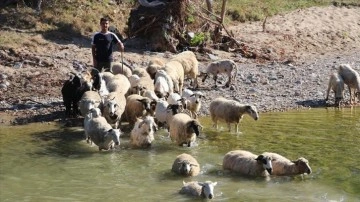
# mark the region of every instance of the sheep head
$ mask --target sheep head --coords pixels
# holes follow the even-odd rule
[[[272,161],[271,157],[262,155],[259,155],[255,160],[260,164],[262,164],[263,168],[270,174],[272,173],[272,166],[271,159]]]
[[[311,174],[312,171],[310,165],[309,167],[309,163],[308,160],[302,157],[301,157],[295,161],[291,161],[297,166],[299,173],[299,174],[308,173],[306,174]]]
[[[202,128],[202,127],[199,122],[200,121],[194,120],[192,120],[188,122],[185,127],[186,127],[186,129],[188,134],[195,133],[197,137],[198,135],[199,137],[200,131]]]
[[[245,111],[246,109],[246,113],[251,116],[254,120],[258,120],[259,116],[257,110],[257,108],[255,106],[247,105]]]
[[[190,174],[192,171],[192,167],[197,167],[197,165],[193,164],[192,165],[189,161],[185,160],[177,163],[180,164],[179,168],[179,172],[184,175],[190,175]]]
[[[109,130],[108,130],[106,135],[104,136],[107,137],[111,137],[111,139],[115,144],[116,145],[120,145],[120,139],[121,131],[118,129],[111,129]]]
[[[214,188],[217,184],[217,182],[205,181],[207,182],[198,182],[198,184],[202,187],[201,192],[201,196],[204,198],[210,199],[214,198]]]

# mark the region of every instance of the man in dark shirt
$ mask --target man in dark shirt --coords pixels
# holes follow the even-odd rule
[[[114,33],[108,31],[109,25],[109,20],[106,18],[101,18],[100,21],[101,31],[97,32],[93,35],[91,45],[92,43],[92,49],[93,63],[94,67],[100,71],[100,73],[103,69],[106,70],[110,70],[111,64],[113,60],[112,54],[113,52],[113,44],[117,44],[121,52],[124,52],[124,48],[123,44],[119,39]]]

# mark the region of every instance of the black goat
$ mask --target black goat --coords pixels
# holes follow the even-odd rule
[[[80,77],[74,73],[71,74],[75,75],[68,80],[66,81],[65,82],[61,90],[62,96],[63,96],[63,100],[65,107],[65,113],[66,117],[71,117],[71,116],[75,117],[79,115],[80,115],[79,106],[78,108],[78,103],[83,95],[86,91],[90,90],[90,87],[82,82]]]

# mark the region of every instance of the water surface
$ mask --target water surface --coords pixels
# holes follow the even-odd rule
[[[340,109],[328,108],[285,112],[260,114],[260,119],[256,122],[246,115],[240,127],[241,134],[228,133],[226,125],[222,123],[218,131],[213,129],[210,119],[206,117],[200,120],[204,127],[197,146],[191,148],[179,147],[172,143],[164,130],[159,131],[152,148],[147,150],[131,149],[128,143],[128,137],[123,137],[120,148],[112,151],[99,152],[96,146],[91,146],[83,140],[83,130],[79,127],[66,128],[54,123],[40,123],[21,126],[0,126],[0,201],[102,201],[106,200],[129,201],[188,201],[193,200],[178,194],[183,182],[193,180],[202,181],[209,180],[218,182],[215,191],[215,201],[360,201],[360,108],[350,108]],[[235,149],[245,149],[257,154],[267,151],[276,152],[294,160],[301,156],[309,160],[313,173],[309,175],[290,177],[273,177],[269,180],[232,175],[221,170],[222,159],[225,153]],[[200,162],[202,173],[198,176],[189,178],[177,177],[169,171],[176,156],[185,152],[191,154]]]

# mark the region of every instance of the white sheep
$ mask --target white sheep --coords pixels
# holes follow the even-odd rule
[[[151,100],[155,100],[155,101],[159,100],[159,98],[155,93],[154,91],[149,90],[145,90],[142,95],[143,97],[147,97],[151,99]]]
[[[155,94],[159,97],[166,97],[171,93],[173,93],[174,87],[173,82],[169,75],[163,70],[158,70],[155,75],[155,78],[154,83],[155,81],[154,88]]]
[[[199,197],[207,199],[213,199],[214,197],[214,188],[217,184],[217,182],[206,181],[204,182],[190,181],[192,182],[183,182],[183,186],[179,192],[181,194],[182,194],[195,197]]]
[[[132,87],[130,90],[129,94],[135,94],[142,95],[146,89],[147,90],[154,91],[154,82],[150,77],[146,70],[142,68],[135,68],[135,70],[133,72],[134,75],[138,75],[139,77],[138,81],[136,78],[136,80],[132,78],[135,81],[132,81],[132,82],[136,81],[137,82],[131,85]]]
[[[91,108],[85,116],[84,114],[84,128],[88,128],[89,126],[90,120],[93,118],[99,118],[97,117],[101,116],[101,110],[98,108]],[[84,130],[85,134],[85,138],[87,142],[88,143],[92,143],[90,139],[90,137],[88,133],[87,134],[87,130]]]
[[[178,104],[182,104],[182,96],[181,98],[180,94],[176,93],[170,93],[168,97],[167,98],[167,102],[170,104],[174,104],[172,105]]]
[[[192,113],[192,117],[197,118],[198,115],[197,115],[200,110],[201,106],[201,100],[204,96],[200,91],[196,91],[194,92],[189,89],[184,89],[182,95],[183,98],[185,98],[185,104],[184,108],[188,109]]]
[[[228,76],[228,80],[225,85],[227,87],[229,87],[233,79],[234,80],[236,81],[237,70],[237,66],[236,63],[232,60],[227,59],[221,60],[213,62],[209,64],[206,70],[206,72],[201,74],[203,77],[202,82],[205,82],[206,78],[210,75],[209,74],[213,75],[213,78],[215,82],[215,87],[217,87],[217,82],[218,74],[225,74]]]
[[[81,99],[79,102],[80,114],[81,112],[82,116],[86,116],[91,108],[95,108],[100,107],[102,100],[98,92],[94,91],[86,91],[81,98]]]
[[[152,143],[154,140],[154,134],[158,129],[157,125],[154,120],[155,119],[151,116],[148,115],[143,118],[138,118],[131,132],[130,139],[130,143],[133,147],[146,148],[150,147]]]
[[[187,176],[197,176],[200,172],[200,166],[196,159],[192,156],[188,154],[184,153],[177,156],[172,165],[172,172],[173,172],[180,175]]]
[[[150,75],[151,79],[155,79],[155,75],[157,71],[161,69],[165,64],[165,61],[163,59],[159,58],[154,58],[150,60],[146,69],[147,73]]]
[[[118,129],[113,129],[109,123],[108,124],[106,120],[103,116],[99,116],[97,117],[92,117],[88,119],[86,124],[84,124],[84,126],[85,134],[90,137],[91,141],[95,143],[99,148],[100,151],[104,149],[105,150],[113,149],[114,145],[120,145],[120,140],[119,138],[122,132]]]
[[[338,69],[338,72],[342,78],[344,82],[348,87],[350,95],[350,105],[354,99],[354,105],[356,102],[356,96],[359,102],[360,100],[360,77],[358,72],[351,68],[349,64],[341,64]]]
[[[235,125],[235,130],[237,134],[238,132],[238,126],[244,114],[247,114],[251,116],[254,120],[258,120],[259,116],[256,107],[251,105],[241,104],[238,102],[234,100],[229,100],[225,98],[220,97],[213,100],[210,104],[210,105],[209,109],[212,120],[214,123],[214,127],[218,128],[218,123],[217,125],[218,120],[226,122],[228,126],[228,130],[230,133],[231,129],[230,123],[234,123]]]
[[[311,174],[312,170],[307,159],[301,157],[294,161],[292,161],[276,153],[266,152],[265,151],[262,155],[266,156],[271,157],[272,161],[271,160],[272,166],[272,175],[285,176],[292,175],[305,174],[303,173]]]
[[[140,117],[144,116],[148,114],[153,115],[155,110],[156,102],[156,101],[150,99],[137,94],[133,94],[128,96],[126,100],[125,113],[124,112],[125,117],[124,118],[128,121],[130,125],[132,125],[136,122],[138,117]]]
[[[167,63],[166,63],[163,69],[173,81],[174,89],[173,91],[177,93],[181,93],[183,88],[184,80],[184,69],[182,65],[179,61],[171,61]]]
[[[179,146],[183,146],[183,144],[185,144],[189,147],[196,141],[196,137],[199,136],[200,132],[199,132],[202,127],[199,122],[199,121],[192,118],[188,115],[183,113],[180,113],[173,116],[170,123],[170,131],[169,129],[171,140],[176,142]]]
[[[191,51],[185,51],[176,55],[175,56],[175,57],[170,60],[180,62],[182,66],[184,71],[184,75],[186,75],[191,79],[193,79],[193,87],[196,88],[198,87],[197,76],[199,74],[198,69],[198,60],[196,59],[196,55]],[[179,92],[181,93],[182,89],[181,87]]]
[[[122,115],[123,114],[125,110],[126,102],[125,96],[116,92],[111,92],[107,97],[104,102],[104,105],[103,114],[106,119],[108,123],[113,124],[115,129],[119,128]]]
[[[327,95],[325,100],[327,101],[329,96],[330,90],[333,90],[335,97],[335,105],[338,106],[340,105],[340,101],[343,99],[344,95],[344,82],[341,76],[337,73],[333,73],[330,77],[328,85],[327,94]]]
[[[116,74],[118,75],[114,75],[106,84],[107,90],[108,88],[109,93],[114,92],[119,93],[117,94],[125,95],[129,90],[131,85],[127,77],[121,74]]]
[[[118,74],[122,74],[126,76],[128,79],[132,74],[132,72],[130,68],[124,64],[123,64],[119,62],[113,62],[112,61],[110,70],[114,75]]]
[[[271,157],[266,156],[262,155],[258,155],[258,156],[248,151],[242,150],[234,150],[229,152],[224,156],[223,161],[223,165],[222,165],[224,170],[229,170],[240,174],[254,176],[261,176],[266,177],[273,173],[272,172],[273,167],[272,166]]]
[[[155,117],[158,124],[169,126],[171,120],[174,115],[178,113],[182,110],[182,106],[177,104],[173,105],[169,105],[168,102],[162,99],[159,99],[156,104],[155,109]]]

